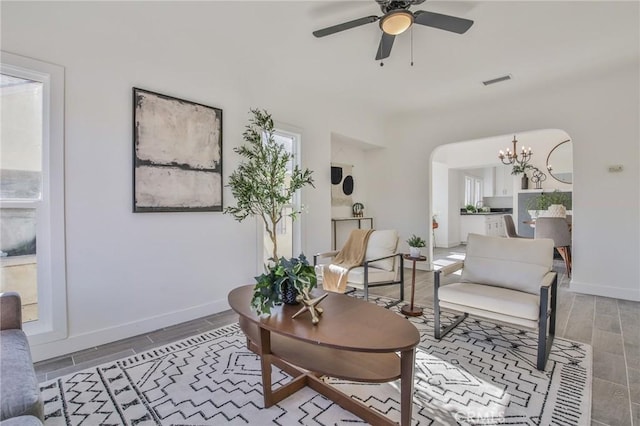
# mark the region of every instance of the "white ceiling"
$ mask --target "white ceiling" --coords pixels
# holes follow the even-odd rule
[[[237,50],[237,60],[254,67],[259,63],[260,77],[252,77],[252,84],[302,91],[309,96],[329,97],[338,102],[360,103],[384,114],[420,109],[429,109],[467,102],[488,100],[521,91],[534,90],[575,75],[638,60],[640,56],[640,10],[638,1],[617,2],[607,1],[504,1],[482,2],[428,1],[410,9],[434,11],[475,20],[474,24],[466,34],[460,35],[418,25],[414,25],[414,67],[410,66],[410,31],[397,37],[391,55],[382,68],[374,59],[381,33],[377,22],[322,38],[312,37],[312,31],[368,15],[382,15],[375,0],[347,2],[266,1],[254,2],[214,2],[206,5],[217,11],[214,26],[225,33],[229,41]],[[511,73],[513,80],[486,87],[480,81]],[[244,17],[241,29],[231,29],[236,24],[229,17],[236,13]],[[280,66],[272,66],[274,58],[281,59]]]

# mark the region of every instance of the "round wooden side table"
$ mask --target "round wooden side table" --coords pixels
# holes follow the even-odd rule
[[[410,304],[406,304],[401,308],[401,312],[406,315],[411,316],[418,316],[423,314],[422,308],[418,307],[414,307],[415,284],[416,264],[417,261],[426,261],[427,259],[425,256],[413,257],[408,254],[404,254],[403,256],[405,260],[412,261],[412,280],[411,299]]]

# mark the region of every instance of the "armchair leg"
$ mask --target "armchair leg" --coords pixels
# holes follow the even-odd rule
[[[436,317],[436,323],[434,326],[434,336],[438,341],[444,337],[461,323],[468,317],[468,313],[464,313],[457,316],[455,320],[451,324],[444,328],[441,328],[440,324],[439,311]]]
[[[545,368],[555,335],[556,307],[557,283],[557,275],[551,286],[550,298],[548,289],[541,289],[540,309],[539,318],[537,363],[536,368],[542,372]]]
[[[568,277],[571,278],[571,265],[572,267],[570,248],[568,247],[558,247],[556,248],[563,260],[564,261]]]
[[[439,340],[446,336],[448,333],[456,327],[468,317],[468,313],[464,313],[456,317],[456,319],[449,325],[443,329],[441,326],[440,315],[440,310],[438,292],[440,284],[440,271],[435,271],[434,274],[434,335],[435,339]]]
[[[363,283],[364,289],[364,300],[367,301],[368,301],[368,264],[365,264],[364,269],[364,285]]]

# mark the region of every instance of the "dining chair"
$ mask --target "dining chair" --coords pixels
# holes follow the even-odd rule
[[[506,236],[509,238],[530,238],[518,235],[516,229],[513,219],[512,215],[508,214],[503,215],[503,217],[504,222],[505,226]]]
[[[571,234],[569,224],[565,218],[559,217],[537,217],[535,225],[535,238],[548,238],[553,240],[555,248],[563,259],[566,267],[568,277],[571,277],[572,260],[571,253]]]

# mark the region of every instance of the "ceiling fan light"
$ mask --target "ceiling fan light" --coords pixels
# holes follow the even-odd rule
[[[414,18],[412,13],[404,10],[394,11],[390,12],[383,17],[380,22],[380,28],[386,33],[390,35],[398,35],[404,32],[412,25]]]

